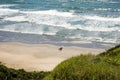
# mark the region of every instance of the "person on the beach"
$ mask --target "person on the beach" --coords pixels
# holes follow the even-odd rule
[[[60,47],[59,50],[62,51],[63,49],[63,47]]]

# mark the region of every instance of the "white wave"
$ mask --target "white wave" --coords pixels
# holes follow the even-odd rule
[[[97,27],[93,26],[82,27],[84,26],[76,28],[77,29],[79,29],[89,31],[98,31],[99,32],[100,31],[105,32],[118,31],[120,30],[120,28],[116,27],[117,28],[111,27],[113,28],[103,27],[99,27],[95,26]]]
[[[76,43],[74,44],[78,43],[83,44],[88,43],[89,44],[93,42],[89,41],[81,40],[79,41],[61,41],[61,43]]]
[[[29,21],[24,17],[26,16],[16,16],[12,17],[8,17],[4,18],[4,20],[11,21],[21,22],[24,21]]]
[[[70,41],[68,42],[75,43],[91,43],[95,41],[100,42],[112,43],[116,43],[117,42],[116,39],[112,38],[114,39],[105,38],[107,39],[102,38],[98,36],[99,37],[90,36],[92,37],[87,36],[89,37],[81,36],[77,37],[79,36],[71,36],[67,38],[76,39],[81,39],[78,41]],[[66,41],[62,41],[62,43],[68,43]]]
[[[7,8],[18,5],[16,4],[0,4],[0,8]]]
[[[22,16],[20,15],[11,17],[7,17],[3,20],[14,21],[21,22],[22,21],[26,21],[31,23],[42,24],[46,25],[57,26],[66,28],[68,27],[66,26],[70,26],[68,28],[71,29],[75,28],[74,27],[70,27],[72,25],[67,22],[68,21],[74,17],[74,16],[72,12],[61,12],[54,10],[39,11],[23,11],[8,9],[0,9],[1,12],[0,15],[8,15],[16,13],[22,14]]]
[[[17,13],[20,11],[18,10],[11,9],[5,8],[0,8],[0,15],[8,15],[12,14]]]
[[[19,10],[12,9],[6,8],[0,8],[0,11],[3,12],[19,12]]]
[[[29,34],[33,34],[46,35],[53,35],[51,36],[56,35],[56,33],[48,32],[41,32],[43,31],[37,32],[33,32],[25,31],[21,32],[19,31],[15,31],[13,32],[17,32]]]
[[[114,9],[115,12],[120,12],[120,9]]]
[[[1,13],[0,14],[8,14],[8,16],[11,12],[11,14],[16,13],[20,13],[20,15],[18,15],[10,17],[6,17],[2,20],[13,21],[21,22],[24,21],[31,23],[33,23],[41,25],[48,25],[54,27],[62,28],[71,29],[79,29],[89,31],[103,31],[107,32],[108,30],[108,32],[113,31],[120,31],[120,27],[113,27],[117,24],[118,26],[120,22],[120,17],[116,18],[108,18],[96,16],[82,15],[76,15],[72,13],[74,12],[60,12],[56,10],[52,10],[40,11],[22,11],[10,9],[2,9],[0,8]],[[79,24],[75,25],[77,24],[71,24],[71,22],[76,21],[81,21],[81,20],[85,21],[85,25]],[[110,26],[112,27],[109,27]]]
[[[73,17],[73,13],[67,12],[60,12],[56,10],[47,10],[43,11],[22,11],[22,13],[33,14],[45,15],[49,16],[47,15],[56,16],[69,17]]]
[[[110,3],[115,4],[120,3],[120,1],[107,1],[107,3]]]
[[[112,9],[110,8],[96,8],[93,10],[98,11],[110,11]]]
[[[3,28],[5,29],[0,29],[0,31],[4,31],[15,32],[20,33],[31,34],[35,34],[44,35],[42,34],[47,35],[55,35],[57,34],[53,32],[49,32],[39,31],[40,32],[32,31],[28,31],[24,30],[22,31],[18,31],[14,29],[11,29],[7,28],[9,29]]]
[[[116,18],[108,18],[96,16],[84,16],[84,18],[91,20],[104,21],[116,21],[120,22],[120,17]]]
[[[52,26],[65,27],[63,28],[73,29],[73,26],[72,28],[70,23],[67,22],[71,19],[75,17],[74,16],[73,13],[69,12],[61,12],[54,10],[48,10],[46,11],[22,11],[22,13],[26,14],[26,17],[29,21],[30,22],[38,24],[48,25]]]
[[[54,10],[39,11],[22,11],[10,9],[6,9],[8,8],[4,9],[0,8],[1,13],[0,14],[1,15],[8,15],[16,13],[17,15],[17,13],[22,14],[22,16],[20,15],[9,17],[8,16],[4,18],[4,20],[13,21],[21,22],[24,21],[32,23],[34,23],[42,25],[46,25],[55,26],[62,27],[70,29],[75,29],[73,26],[72,28],[70,23],[67,22],[74,17],[73,13],[71,12],[61,12]]]
[[[103,42],[112,43],[116,43],[116,39],[106,39],[99,37],[84,37],[82,38],[88,41],[92,41]]]

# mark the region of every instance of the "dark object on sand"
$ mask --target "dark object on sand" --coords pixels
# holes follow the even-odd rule
[[[63,49],[63,47],[60,47],[59,50],[62,51]]]

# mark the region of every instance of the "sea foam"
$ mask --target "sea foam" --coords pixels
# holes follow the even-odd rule
[[[60,28],[61,26],[61,28],[70,29],[78,29],[90,31],[120,31],[119,22],[120,24],[120,17],[114,18],[105,17],[85,15],[77,15],[72,12],[61,12],[54,10],[38,11],[23,11],[8,9],[0,9],[2,11],[1,14],[2,15],[9,15],[10,13],[13,14],[21,14],[16,16],[5,17],[3,20],[11,21],[22,22],[27,21],[25,22],[33,23],[41,25],[49,25],[51,28],[51,26]],[[75,21],[84,21],[84,23],[82,24],[73,24],[70,22],[74,22]],[[117,26],[115,28],[115,25],[119,25]],[[102,29],[99,29],[100,28]]]
[[[107,41],[112,43],[116,41],[114,34],[113,36],[114,38],[112,39],[108,37],[109,38],[104,38],[104,36],[100,36],[100,34],[102,35],[109,35],[113,34],[112,32],[120,33],[120,17],[105,17],[96,15],[92,16],[94,15],[79,14],[79,15],[77,14],[73,11],[67,12],[55,10],[50,10],[32,11],[27,11],[14,9],[4,8],[0,8],[1,14],[0,12],[0,16],[4,16],[5,17],[1,20],[4,22],[18,22],[15,24],[16,23],[9,25],[3,25],[0,29],[2,31],[18,32],[22,33],[33,34],[37,34],[44,35],[42,34],[49,35],[54,35],[65,36],[65,38],[74,39],[81,39],[90,41],[94,41],[107,42]],[[78,32],[75,31],[77,30]],[[97,35],[92,35],[95,34]],[[99,34],[97,34],[98,32]]]

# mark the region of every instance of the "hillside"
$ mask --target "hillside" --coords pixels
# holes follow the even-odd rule
[[[100,54],[96,56],[92,55],[88,54],[90,55],[82,55],[75,57],[73,57],[63,62],[56,67],[49,76],[48,76],[43,80],[120,80],[120,75],[119,77],[120,73],[120,45],[117,46],[108,50],[107,51]]]

